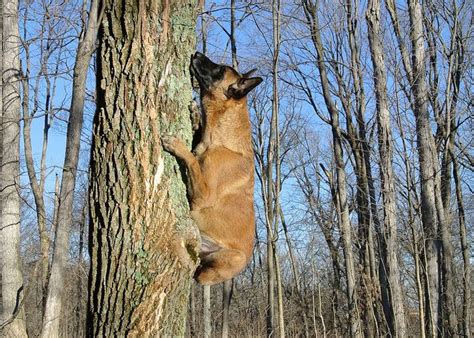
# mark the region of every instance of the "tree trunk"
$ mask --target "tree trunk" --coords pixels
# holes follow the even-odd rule
[[[237,70],[238,70],[238,64],[239,66],[237,55],[237,51],[235,33],[235,0],[231,0],[230,5],[230,12],[231,16],[230,27],[230,39],[231,47],[232,63],[232,67]]]
[[[0,50],[1,56],[0,69],[2,76],[2,84],[0,88],[0,129],[0,195],[0,242],[1,286],[2,312],[0,316],[0,333],[13,337],[27,337],[23,309],[24,286],[21,269],[20,248],[20,188],[19,184],[20,176],[20,141],[19,137],[20,129],[20,93],[19,89],[20,77],[20,45],[18,19],[18,1],[14,0],[0,1]]]
[[[193,337],[197,334],[196,319],[196,300],[195,296],[196,290],[196,285],[195,283],[191,283],[190,290],[190,302],[189,321],[188,319],[189,325],[189,334],[192,338]]]
[[[233,283],[233,279],[226,281],[223,284],[223,296],[222,319],[222,337],[224,338],[228,338],[229,336],[229,330],[230,306],[232,295]]]
[[[24,121],[23,130],[24,155],[31,189],[33,193],[35,204],[38,230],[40,242],[40,256],[39,260],[40,270],[40,276],[42,300],[42,305],[41,310],[44,310],[46,300],[48,279],[50,242],[48,232],[46,226],[46,212],[43,192],[44,194],[44,172],[42,169],[40,174],[41,178],[38,182],[34,163],[31,136],[31,125],[33,117],[28,113],[29,107],[28,101],[29,97],[28,79],[23,79],[23,117]],[[45,156],[45,146],[47,140],[43,139],[42,163]],[[45,124],[44,134],[47,134],[47,127]]]
[[[453,173],[455,184],[458,219],[461,242],[461,248],[463,259],[463,274],[462,279],[463,291],[462,314],[462,328],[464,337],[470,337],[470,312],[471,302],[470,277],[471,265],[469,257],[470,257],[470,250],[467,238],[467,233],[464,206],[461,185],[461,180],[459,176],[459,171],[457,158],[451,154],[453,165]]]
[[[391,0],[386,0],[387,7],[398,42],[400,52],[408,81],[411,85],[411,92],[408,98],[412,104],[416,122],[417,145],[419,158],[421,178],[421,210],[423,227],[425,239],[423,253],[425,260],[425,305],[426,310],[425,325],[431,336],[437,336],[439,295],[438,259],[439,251],[438,228],[435,200],[435,184],[432,154],[434,153],[434,143],[429,123],[429,114],[427,108],[427,91],[425,79],[425,74],[422,18],[420,4],[413,0],[408,0],[410,23],[410,39],[412,46],[412,62],[410,63],[407,49],[402,37],[395,2]]]
[[[384,262],[390,298],[389,302],[390,306],[385,315],[389,324],[390,334],[397,337],[403,337],[407,336],[403,298],[397,254],[398,250],[397,237],[396,200],[393,167],[392,169],[393,151],[392,136],[386,84],[386,74],[383,48],[380,38],[380,0],[370,0],[367,6],[368,35],[374,72],[374,83],[376,98],[376,112],[378,131],[378,141],[380,160],[381,189],[384,209],[383,238],[384,253],[381,258]]]
[[[274,201],[270,204],[272,209],[274,230],[273,232],[274,240],[272,241],[274,258],[276,282],[277,289],[279,334],[280,338],[285,338],[285,325],[283,299],[282,274],[278,254],[277,241],[280,219],[280,201],[281,179],[280,139],[279,122],[279,91],[278,87],[279,79],[279,69],[280,33],[280,0],[273,0],[272,8],[273,28],[273,57],[272,74],[273,86],[272,113],[269,147],[275,147],[271,152],[271,158],[274,162],[275,166]],[[272,170],[271,161],[269,161],[268,168]]]
[[[415,209],[412,200],[412,191],[415,190],[412,178],[410,161],[408,157],[408,150],[407,150],[405,133],[403,129],[400,117],[400,112],[397,112],[397,124],[400,131],[400,136],[402,144],[403,158],[405,165],[406,184],[407,190],[406,194],[407,196],[407,211],[408,209],[407,221],[409,228],[410,226],[412,241],[412,248],[415,267],[415,277],[418,302],[419,322],[420,338],[426,338],[426,329],[424,321],[425,317],[425,310],[423,282],[423,278],[421,268],[420,237],[422,238],[422,236],[418,235],[415,226],[415,221],[413,213]],[[397,98],[395,101],[398,102]]]
[[[76,322],[75,329],[77,336],[82,337],[84,336],[85,322],[85,315],[86,313],[84,305],[83,296],[85,293],[83,290],[84,281],[82,272],[85,268],[84,259],[84,247],[85,231],[87,224],[87,219],[88,215],[87,213],[88,207],[87,202],[88,201],[84,200],[84,204],[81,211],[81,218],[79,224],[79,246],[78,250],[77,273],[77,286],[76,290],[77,298],[75,312],[75,318]]]
[[[273,249],[272,240],[273,242],[273,232],[269,223],[267,223],[267,282],[266,288],[267,294],[266,317],[266,332],[267,336],[273,336],[274,334],[275,305],[275,269]]]
[[[190,219],[185,187],[175,158],[163,152],[159,136],[168,133],[182,137],[190,145],[192,134],[189,108],[192,101],[189,62],[195,47],[195,28],[197,8],[194,1],[137,1],[121,2],[104,0],[104,14],[99,33],[97,113],[95,118],[90,173],[90,207],[91,231],[90,248],[91,264],[88,324],[90,336],[182,336],[185,332],[185,323],[190,284],[197,263],[198,249],[197,229]]]
[[[300,276],[297,269],[295,256],[293,250],[287,227],[282,209],[280,204],[279,209],[279,215],[282,225],[285,236],[285,241],[287,245],[289,256],[291,268],[296,290],[297,295],[300,306],[300,310],[304,325],[305,329],[305,336],[309,336],[309,328],[307,315],[306,310],[307,312],[307,304],[305,299],[301,291],[300,280]]]
[[[440,333],[450,336],[454,335],[457,330],[456,315],[454,304],[454,286],[452,278],[452,246],[450,240],[450,234],[442,201],[437,153],[431,128],[428,107],[428,94],[425,76],[425,54],[421,3],[416,0],[408,0],[408,5],[410,21],[410,38],[412,46],[412,80],[413,108],[416,122],[417,144],[419,156],[421,179],[421,198],[422,220],[428,240],[427,254],[428,264],[428,277],[430,285],[428,294],[430,298],[429,317],[433,327],[439,326],[437,330],[432,329],[431,335],[436,335]],[[439,253],[440,244],[443,251],[441,265],[444,281],[442,290],[440,290],[437,260],[437,253]],[[442,308],[446,323],[439,313]],[[441,233],[441,244],[438,238]],[[442,298],[438,299],[441,293]]]
[[[203,329],[204,337],[206,338],[210,338],[211,336],[212,331],[211,320],[211,297],[210,286],[208,285],[204,285],[203,288],[203,303],[202,301],[203,307]]]

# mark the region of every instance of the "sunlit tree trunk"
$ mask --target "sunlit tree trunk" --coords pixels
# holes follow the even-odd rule
[[[410,27],[410,40],[412,47],[412,59],[410,63],[408,51],[402,36],[400,24],[394,0],[386,0],[386,4],[397,40],[407,79],[411,86],[410,98],[416,121],[417,145],[420,165],[421,183],[421,210],[424,235],[424,250],[423,254],[426,258],[425,263],[425,303],[426,315],[424,319],[429,334],[433,336],[437,335],[439,312],[439,283],[438,258],[439,253],[438,226],[435,197],[435,175],[433,157],[435,146],[429,122],[427,91],[425,79],[425,54],[423,33],[421,5],[416,0],[408,0]]]
[[[376,99],[376,112],[380,168],[382,194],[384,210],[383,233],[383,254],[381,258],[384,264],[389,292],[389,308],[384,308],[392,336],[403,337],[407,336],[403,297],[401,285],[398,258],[397,229],[395,189],[393,169],[392,165],[393,157],[393,145],[386,84],[386,74],[384,56],[380,33],[380,2],[376,0],[370,0],[367,6],[366,16],[369,28],[368,33],[372,62],[374,69],[374,83]]]
[[[210,338],[212,333],[211,318],[211,290],[209,285],[204,285],[203,288],[203,303],[202,301],[203,307],[203,333],[205,338]]]
[[[226,281],[223,284],[223,291],[222,318],[222,337],[224,338],[228,338],[229,336],[229,330],[230,310],[230,306],[232,295],[233,283],[233,279]]]
[[[416,228],[415,221],[413,201],[412,195],[415,190],[411,172],[412,171],[406,143],[405,133],[403,129],[400,117],[399,107],[397,102],[397,124],[400,131],[403,152],[402,152],[405,164],[404,169],[405,169],[407,192],[406,190],[407,200],[408,217],[407,222],[411,232],[413,257],[415,266],[415,275],[418,304],[419,321],[418,324],[421,338],[426,338],[426,329],[424,321],[425,315],[425,307],[424,298],[425,300],[423,285],[423,278],[421,268],[421,263],[420,240],[422,240],[423,236],[419,234]]]
[[[441,246],[442,250],[441,263],[442,274],[444,280],[442,285],[441,300],[438,296],[440,285],[439,277],[437,273],[439,268],[436,261],[436,246],[433,240],[428,240],[427,248],[428,262],[428,277],[430,284],[429,296],[432,297],[430,304],[430,318],[432,325],[437,326],[442,332],[436,332],[432,329],[432,336],[441,333],[450,336],[454,335],[457,330],[456,315],[454,304],[454,287],[452,273],[452,248],[445,210],[442,204],[440,175],[436,148],[431,128],[428,107],[428,94],[425,76],[425,55],[422,8],[418,0],[408,0],[408,9],[410,20],[410,38],[412,46],[412,76],[411,87],[413,98],[413,109],[416,121],[417,139],[421,178],[421,201],[423,225],[427,231],[427,238],[437,239],[441,233]],[[439,313],[442,308],[443,318]],[[443,317],[447,318],[446,323]]]
[[[20,256],[20,162],[20,93],[19,89],[20,79],[20,45],[18,19],[18,0],[1,0],[0,5],[0,50],[1,56],[0,67],[2,83],[0,87],[0,183],[0,249],[2,312],[0,316],[0,334],[10,337],[27,337],[23,306],[24,289]]]
[[[453,270],[453,258],[454,252],[451,225],[453,216],[451,212],[452,153],[454,148],[457,128],[456,124],[458,96],[460,89],[462,75],[465,67],[464,63],[463,26],[459,17],[459,5],[462,9],[463,4],[458,5],[456,2],[452,2],[448,17],[438,12],[433,1],[426,1],[423,6],[428,8],[423,11],[425,34],[428,48],[427,53],[429,57],[429,98],[435,119],[438,124],[436,150],[433,154],[434,161],[438,161],[438,155],[441,160],[441,169],[435,171],[436,184],[435,197],[440,229],[442,247],[441,264],[441,273],[442,327],[443,335],[452,335],[458,332],[455,299],[455,274]],[[447,60],[447,72],[446,77],[441,79],[445,84],[443,108],[438,102],[440,74],[439,76],[438,54],[440,50]],[[450,44],[448,51],[434,24],[440,17],[448,23]],[[438,39],[442,40],[443,48],[438,47]]]
[[[185,187],[175,158],[163,152],[159,136],[169,133],[182,137],[190,145],[192,136],[189,106],[192,101],[189,62],[195,47],[195,30],[197,7],[195,1],[136,1],[120,2],[107,0],[102,3],[104,7],[104,17],[99,30],[97,114],[95,118],[90,173],[90,207],[91,231],[90,248],[91,264],[88,327],[90,336],[125,336],[136,337],[184,335],[189,289],[197,262],[198,247],[197,230],[190,219]]]
[[[282,273],[279,258],[277,254],[277,245],[276,241],[278,234],[280,219],[280,201],[281,179],[280,144],[279,117],[278,119],[280,107],[278,83],[279,85],[279,70],[280,36],[280,0],[274,0],[272,7],[273,29],[273,68],[272,66],[273,82],[272,117],[271,121],[270,142],[270,146],[274,145],[273,158],[275,164],[274,203],[272,206],[273,212],[274,239],[273,244],[273,249],[275,268],[276,284],[277,288],[279,333],[280,338],[285,337],[285,324],[284,315],[283,296]],[[274,140],[271,139],[273,135]]]

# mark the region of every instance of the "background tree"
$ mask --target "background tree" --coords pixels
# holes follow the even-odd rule
[[[0,187],[0,210],[1,284],[2,312],[0,318],[0,332],[6,336],[19,337],[27,337],[23,305],[25,289],[22,275],[20,255],[20,187],[19,183],[20,175],[20,75],[20,45],[18,19],[18,1],[0,1],[0,38],[1,46],[0,52],[1,58],[0,67],[2,83],[0,88]]]
[[[82,130],[85,95],[85,87],[90,60],[95,48],[99,23],[101,14],[99,10],[99,0],[91,0],[88,21],[82,28],[77,49],[73,74],[72,95],[70,108],[66,142],[65,157],[58,203],[54,246],[50,277],[48,283],[48,293],[43,323],[42,337],[59,336],[59,321],[63,300],[64,278],[67,256],[69,252],[69,236],[72,223],[73,201],[79,159],[80,139]]]
[[[381,17],[380,4],[378,0],[368,1],[366,16],[368,24],[368,37],[373,67],[373,74],[376,99],[376,112],[379,154],[379,163],[384,213],[382,234],[379,245],[381,246],[380,273],[383,277],[381,284],[382,302],[390,333],[401,337],[406,336],[406,324],[402,290],[400,280],[399,265],[397,255],[397,230],[395,184],[393,168],[393,144],[386,84],[387,78],[383,51],[381,41],[380,23]]]

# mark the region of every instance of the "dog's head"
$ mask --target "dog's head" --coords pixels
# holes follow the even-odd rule
[[[191,70],[193,75],[198,81],[203,96],[211,96],[215,99],[222,100],[239,100],[243,98],[253,89],[262,82],[262,78],[258,77],[249,77],[256,70],[253,70],[244,74],[240,74],[230,66],[216,64],[213,62],[202,53],[196,52],[193,56],[191,62]]]

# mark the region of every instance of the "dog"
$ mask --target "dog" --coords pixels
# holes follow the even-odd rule
[[[195,273],[195,278],[201,285],[211,285],[231,279],[241,272],[247,265],[252,255],[254,245],[255,227],[254,200],[254,156],[251,138],[251,127],[246,97],[248,93],[262,82],[262,77],[249,77],[255,70],[242,74],[229,66],[214,63],[202,53],[196,52],[191,59],[191,72],[199,84],[203,112],[202,121],[202,137],[192,154],[181,139],[171,136],[162,137],[162,144],[165,150],[172,154],[185,165],[188,179],[187,188],[190,202],[191,216],[198,226],[201,235],[200,264]]]

